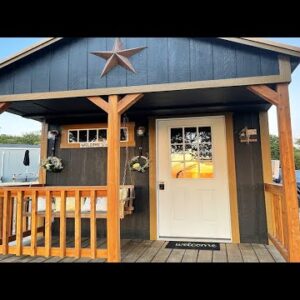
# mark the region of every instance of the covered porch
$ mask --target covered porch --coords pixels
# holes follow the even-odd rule
[[[124,263],[276,263],[285,262],[285,260],[273,245],[253,244],[246,243],[236,244],[228,244],[220,243],[220,251],[206,250],[194,250],[172,249],[166,248],[167,241],[158,240],[154,241],[148,240],[139,240],[121,239],[121,262]],[[90,257],[84,257],[80,258],[72,257],[50,256],[49,257],[41,256],[33,256],[27,255],[15,256],[16,255],[0,255],[0,263],[103,263],[107,261],[103,258],[94,259]],[[96,241],[99,248],[106,248],[106,242],[103,238]],[[88,248],[90,241],[87,237],[82,240],[82,248]],[[74,239],[68,238],[67,243],[69,247],[74,246]],[[53,237],[53,245],[57,247],[59,243],[58,237]],[[37,246],[41,246],[44,242],[43,238],[38,241]]]
[[[21,112],[23,116],[43,121],[42,158],[46,158],[47,152],[46,142],[48,129],[47,122],[53,121],[57,122],[67,117],[78,119],[83,117],[92,120],[107,116],[108,129],[107,174],[107,186],[68,187],[64,186],[46,186],[46,173],[42,170],[40,174],[40,186],[32,187],[6,187],[0,189],[1,230],[3,234],[0,245],[0,253],[4,255],[23,255],[53,257],[51,256],[70,257],[77,259],[97,259],[117,262],[122,260],[122,249],[126,249],[126,242],[121,248],[120,229],[120,207],[119,202],[120,194],[120,149],[119,145],[121,117],[126,111],[128,115],[147,115],[149,119],[150,167],[149,172],[150,238],[155,240],[157,235],[156,220],[156,205],[155,126],[154,119],[160,116],[182,116],[226,114],[227,146],[229,170],[232,234],[232,244],[223,244],[221,251],[210,256],[212,261],[223,255],[229,261],[234,253],[233,257],[243,260],[243,252],[249,252],[253,260],[259,260],[259,253],[263,252],[272,261],[272,253],[277,257],[278,255],[273,246],[238,245],[240,241],[236,178],[234,155],[232,112],[259,111],[260,133],[263,174],[265,185],[265,204],[269,240],[287,261],[300,261],[299,223],[295,176],[293,171],[292,139],[287,84],[275,84],[274,86],[260,85],[185,90],[140,94],[92,96],[63,99],[42,99],[23,102],[1,103],[2,111]],[[266,111],[272,104],[277,106],[282,167],[284,185],[272,184],[268,124]],[[108,200],[107,214],[105,215],[107,240],[98,247],[96,227],[97,217],[95,198],[99,195],[106,195]],[[151,254],[160,249],[164,253],[169,252],[165,259],[172,259],[173,255],[182,261],[186,257],[202,257],[202,252],[174,251],[164,249],[162,241],[143,241],[138,242],[130,241],[128,245],[139,243],[138,249],[145,249],[151,245]],[[86,216],[90,223],[90,240],[89,247],[83,246],[81,236],[81,221],[84,217],[80,209],[80,198],[87,195],[91,200],[90,214]],[[65,210],[65,201],[68,196],[75,197],[75,210],[72,216],[74,220],[74,248],[68,247],[69,238],[66,234],[66,221],[68,217]],[[59,218],[59,237],[52,236],[52,217],[51,202],[54,196],[60,196],[62,210],[55,216]],[[42,224],[37,211],[37,200],[40,195],[46,198],[46,209]],[[11,205],[14,198],[16,205],[16,229],[14,235],[10,230],[13,215]],[[29,198],[32,202],[31,214],[24,215],[24,204]],[[31,236],[31,244],[28,246],[22,241],[25,236]],[[44,233],[44,244],[39,246],[38,237]],[[182,99],[187,99],[186,103],[182,105]],[[26,220],[30,218],[30,229]],[[16,241],[15,245],[10,245],[10,241]],[[55,105],[56,113],[51,112]],[[55,239],[59,241],[59,246],[55,243]]]

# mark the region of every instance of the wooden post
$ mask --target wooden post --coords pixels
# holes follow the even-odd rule
[[[120,223],[119,208],[120,162],[120,115],[118,111],[118,104],[119,96],[113,95],[109,97],[109,102],[110,110],[108,115],[107,140],[107,211],[107,238],[108,258],[108,262],[120,262]]]
[[[299,216],[295,172],[294,153],[292,136],[290,112],[289,102],[288,87],[288,83],[283,83],[281,84],[277,84],[277,92],[279,95],[279,103],[277,107],[278,129],[279,133],[280,155],[283,182],[284,200],[286,224],[283,225],[287,231],[288,241],[288,254],[290,262],[300,262],[300,239]]]
[[[119,95],[109,95],[108,102],[98,96],[88,97],[89,100],[103,110],[108,114],[107,141],[107,247],[108,257],[107,255],[108,262],[119,262],[121,258],[120,239],[120,212],[119,203],[120,175],[120,126],[121,114],[143,97],[143,94],[132,94],[124,96],[119,102]],[[92,255],[94,255],[95,249],[95,241],[91,239],[92,244],[91,247]],[[95,239],[95,233],[92,227],[91,235]],[[91,226],[95,226],[92,223]]]

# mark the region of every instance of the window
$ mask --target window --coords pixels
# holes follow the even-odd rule
[[[63,148],[82,148],[103,147],[107,147],[107,124],[102,124],[88,124],[72,125],[68,125],[62,126],[62,135],[60,147]],[[120,132],[120,142],[121,146],[135,146],[134,133],[134,128],[135,124],[133,122],[129,122],[126,127],[121,127]]]
[[[211,131],[211,127],[182,127],[178,128],[171,128],[170,133],[170,149],[171,171],[172,178],[213,178],[213,163]]]

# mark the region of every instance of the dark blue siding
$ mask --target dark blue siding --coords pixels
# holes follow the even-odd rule
[[[175,82],[190,81],[190,47],[188,38],[168,38],[168,47],[169,59],[168,68],[169,78],[169,82]]]
[[[47,51],[44,55],[39,55],[39,57],[33,62],[32,71],[32,92],[40,92],[49,91],[49,76],[50,72],[49,69],[50,67],[51,51]]]
[[[87,38],[83,38],[81,39],[74,39],[72,42],[69,54],[69,90],[78,89],[87,89],[87,55],[88,57],[87,48]]]
[[[168,38],[148,38],[148,46],[147,50],[148,56],[148,84],[164,83],[168,83]]]
[[[127,85],[129,86],[140,85],[146,85],[148,80],[147,75],[147,48],[134,55],[130,58],[130,60],[137,73],[135,74],[130,71],[127,71]],[[127,47],[130,48],[142,47],[147,46],[147,39],[145,38],[139,38],[141,39],[133,38],[127,38]]]
[[[237,65],[236,58],[236,48],[235,50],[236,45],[232,43],[228,42],[224,42],[219,40],[215,40],[213,44],[213,61],[214,79],[235,78],[237,73],[236,68],[237,70],[236,63]]]
[[[58,42],[61,44],[57,45],[54,45],[52,51],[52,55],[50,65],[50,91],[57,91],[68,90],[69,88],[68,83],[69,57],[69,53],[68,49],[69,49],[68,41],[64,41],[66,42]]]
[[[207,39],[190,39],[190,57],[191,77],[191,81],[206,80],[213,80],[213,65],[212,46],[212,42]]]
[[[106,76],[100,78],[101,73],[104,66],[106,62],[105,60],[90,53],[90,52],[94,52],[99,51],[102,49],[106,49],[106,39],[93,38],[89,38],[88,41],[88,88],[97,88],[106,87]]]
[[[56,91],[126,86],[136,86],[140,85],[195,81],[244,77],[272,75],[279,74],[278,58],[276,53],[214,38],[122,38],[123,47],[132,48],[146,46],[143,50],[129,58],[137,73],[133,73],[120,66],[116,66],[105,77],[99,77],[107,60],[91,55],[89,52],[111,50],[113,46],[115,38],[67,38],[43,49],[0,71],[0,94]]]
[[[249,49],[246,47],[242,47],[240,46],[238,51],[236,51],[237,63],[237,77],[247,77],[256,76],[261,73],[261,69],[260,60],[255,49]]]
[[[32,62],[27,60],[25,64],[21,67],[15,70],[14,77],[14,93],[31,93],[31,80],[32,66]]]
[[[14,77],[13,70],[7,70],[6,73],[1,75],[0,78],[0,94],[4,95],[9,94],[13,94],[13,83]]]

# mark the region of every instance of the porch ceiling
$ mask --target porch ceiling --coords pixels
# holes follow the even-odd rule
[[[143,98],[134,105],[128,112],[128,114],[155,115],[165,115],[178,114],[214,112],[255,110],[268,110],[271,105],[267,102],[246,89],[246,87],[229,87],[225,88],[215,88],[205,89],[185,90],[166,92],[146,93]],[[106,114],[85,98],[80,97],[77,98],[41,100],[12,102],[7,111],[28,118],[34,119],[40,121],[45,119],[48,120],[64,121],[76,118],[90,118],[95,119],[102,115]]]

